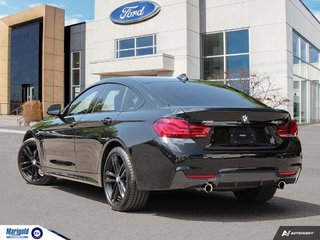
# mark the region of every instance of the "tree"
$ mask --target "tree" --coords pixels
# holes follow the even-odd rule
[[[282,95],[281,92],[281,88],[278,87],[277,84],[274,79],[271,78],[269,74],[265,73],[263,74],[252,73],[250,76],[249,87],[251,96],[260,101],[273,108],[277,108],[288,104],[290,100]]]
[[[254,72],[250,73],[246,70],[242,69],[235,70],[226,72],[219,71],[215,71],[210,75],[205,78],[208,79],[217,79],[214,81],[218,81],[224,84],[238,89],[250,95],[254,98],[260,101],[273,108],[277,108],[285,106],[289,103],[290,100],[281,94],[281,88],[277,86],[277,84],[274,79],[271,78],[270,74],[266,73],[261,74]]]

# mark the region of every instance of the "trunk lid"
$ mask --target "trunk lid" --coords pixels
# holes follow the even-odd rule
[[[283,144],[285,140],[277,135],[275,128],[278,125],[283,125],[290,121],[290,115],[287,111],[268,108],[207,108],[181,107],[182,111],[184,112],[181,117],[188,120],[190,123],[211,126],[212,126],[211,134],[206,138],[193,139],[206,150],[251,150],[259,150],[274,149]]]

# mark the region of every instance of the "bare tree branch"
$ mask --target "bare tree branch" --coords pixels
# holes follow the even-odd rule
[[[278,87],[276,82],[268,73],[264,73],[260,74],[255,72],[250,73],[243,69],[238,69],[240,70],[228,72],[216,71],[206,78],[209,79],[215,79],[222,82],[222,83],[230,86],[232,82],[234,83],[237,81],[239,84],[239,90],[249,93],[253,97],[269,106],[274,108],[286,106],[290,100],[282,95],[281,92],[282,88]],[[223,79],[225,75],[226,79]],[[232,86],[237,86],[236,84]]]

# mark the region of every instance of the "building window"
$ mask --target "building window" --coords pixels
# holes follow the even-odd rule
[[[249,53],[249,41],[248,30],[239,30],[241,31],[236,31],[226,32],[226,53],[229,54],[234,54]]]
[[[293,54],[294,56],[299,58],[300,57],[299,48],[300,48],[299,45],[299,35],[295,32],[293,32]]]
[[[307,43],[308,42],[304,41],[304,39],[300,38],[300,58],[304,61],[306,62],[307,61],[307,57],[306,53],[307,55],[307,49],[306,51],[307,47]]]
[[[80,52],[76,51],[78,52],[72,52],[71,55],[71,99],[74,99],[80,92],[80,82],[81,76],[80,70],[81,62],[81,57]]]
[[[116,58],[120,58],[138,56],[156,54],[156,35],[150,35],[146,36],[143,36],[126,39],[122,39],[116,40]]]
[[[300,123],[311,123],[320,122],[320,81],[319,83],[320,75],[320,58],[319,60],[320,51],[311,43],[294,30],[293,33],[293,50],[292,48],[293,56],[293,60],[294,100],[294,116],[296,120]]]
[[[41,88],[42,84],[41,70],[42,68],[40,55],[42,55],[42,22],[34,22],[11,28],[11,38],[10,43],[11,47],[10,56],[10,99],[10,111],[18,109],[24,102],[32,100],[42,100]]]
[[[309,44],[309,63],[310,63],[316,66],[316,67],[319,66],[319,50],[316,48],[311,44]]]
[[[233,86],[238,88],[238,84],[234,81],[229,81],[230,80],[244,79],[248,79],[249,75],[249,30],[247,29],[234,31],[222,32],[211,34],[203,35],[202,41],[203,47],[203,79],[214,80],[227,80],[231,85],[236,84]]]

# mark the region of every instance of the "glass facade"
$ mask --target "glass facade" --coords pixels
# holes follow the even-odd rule
[[[295,31],[293,31],[293,63],[294,97],[294,116],[297,122],[302,123],[315,123],[320,121],[320,94],[320,66],[319,57],[320,51],[311,43],[305,39],[298,33]]]
[[[21,106],[25,101],[34,100],[41,100],[41,59],[42,51],[41,53],[42,45],[42,22],[35,22],[28,24],[12,28],[11,31],[10,74],[10,111],[11,111]]]
[[[72,52],[71,55],[71,99],[73,99],[80,94],[80,85],[81,79],[80,81],[81,72],[80,74],[81,68],[81,55],[80,51],[76,51],[78,52]]]
[[[241,90],[248,91],[247,87],[248,83],[250,69],[249,48],[249,29],[243,29],[241,30],[229,31],[203,35],[202,40],[203,51],[202,54],[202,62],[203,70],[202,75],[205,80],[215,80],[222,81],[232,86]]]
[[[80,23],[72,25],[65,27],[64,54],[64,102],[65,106],[77,96],[81,92],[86,88],[85,83],[85,74],[86,70],[85,66],[86,62],[86,23]]]
[[[116,40],[116,58],[120,58],[138,56],[156,54],[156,35],[149,35],[147,36],[135,37],[133,38]]]

